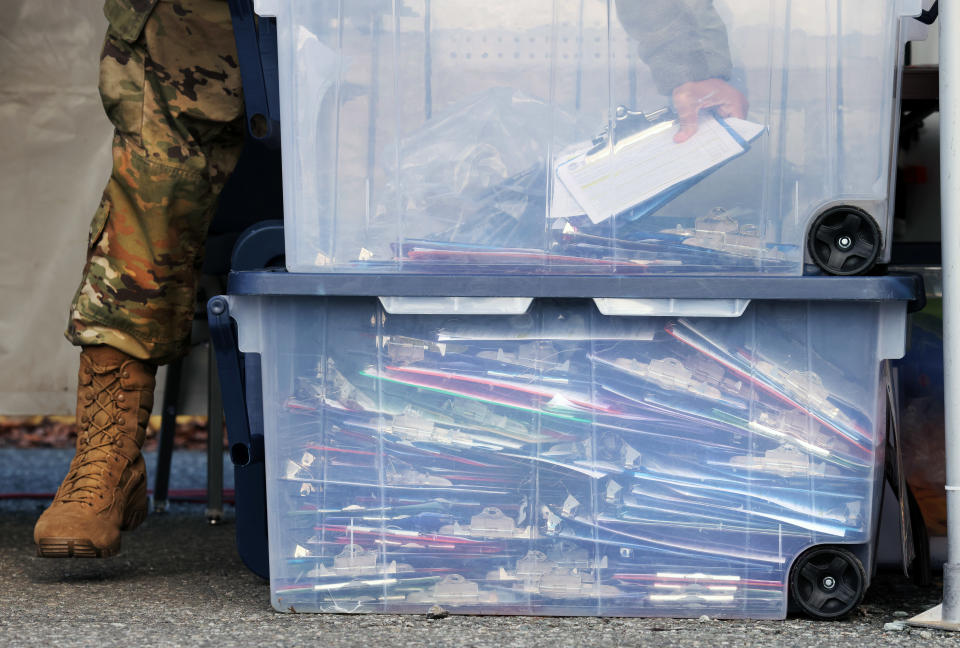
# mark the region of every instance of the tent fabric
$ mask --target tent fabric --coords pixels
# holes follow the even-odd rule
[[[0,415],[68,414],[73,412],[78,353],[63,337],[70,300],[80,278],[89,223],[109,173],[111,127],[102,110],[97,89],[99,53],[106,25],[101,0],[4,0],[4,19],[0,24],[0,208],[4,223],[0,244]]]

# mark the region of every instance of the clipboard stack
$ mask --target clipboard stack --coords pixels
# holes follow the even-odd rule
[[[566,148],[549,167],[537,165],[476,196],[463,200],[471,208],[450,228],[432,232],[428,238],[407,238],[391,247],[395,256],[412,272],[442,272],[461,267],[472,272],[495,271],[547,273],[655,274],[709,274],[713,273],[790,274],[800,262],[800,247],[769,242],[760,224],[748,222],[748,215],[714,207],[681,222],[652,218],[660,210],[712,174],[746,154],[765,131],[763,126],[745,120],[721,118],[709,113],[703,115],[696,135],[681,145],[673,141],[678,123],[666,109],[649,116],[619,107],[612,124],[591,142]],[[520,215],[503,207],[524,204]]]
[[[390,315],[374,298],[276,299],[239,310],[241,332],[254,323],[271,333],[263,358],[272,598],[276,609],[306,612],[422,613],[435,604],[457,613],[780,618],[785,614],[792,566],[811,545],[870,546],[878,509],[876,484],[883,455],[884,430],[877,369],[888,352],[868,343],[851,345],[840,323],[870,339],[903,318],[877,303],[755,301],[740,318],[601,316],[590,301],[539,300],[523,315]]]

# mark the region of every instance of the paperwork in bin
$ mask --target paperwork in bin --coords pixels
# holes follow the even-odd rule
[[[461,612],[594,613],[602,596],[604,613],[617,614],[774,614],[785,609],[785,580],[794,557],[813,544],[869,542],[880,440],[871,398],[853,396],[878,384],[864,379],[873,360],[836,366],[809,343],[799,322],[810,304],[756,306],[739,322],[713,319],[601,318],[583,303],[537,302],[525,316],[391,316],[367,346],[341,342],[322,357],[304,354],[280,419],[284,434],[270,441],[270,461],[280,461],[282,478],[270,480],[272,514],[283,532],[272,535],[274,599],[301,611],[422,612],[427,601],[440,601]],[[323,325],[367,332],[372,311],[360,307],[349,318]],[[642,333],[623,333],[626,324]]]
[[[740,119],[722,119],[708,113],[702,116],[697,133],[683,144],[674,142],[676,122],[672,120],[659,123],[597,151],[592,146],[562,157],[556,168],[557,179],[554,217],[565,217],[572,213],[571,202],[577,203],[594,224],[635,208],[645,211],[653,211],[725,163],[747,151],[750,143],[764,131],[764,126]]]

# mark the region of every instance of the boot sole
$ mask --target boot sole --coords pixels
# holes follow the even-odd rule
[[[89,539],[79,538],[41,538],[36,545],[38,556],[48,558],[104,558],[113,556],[119,553],[121,545],[119,537],[115,543],[106,547],[97,547]],[[121,528],[122,532],[132,530],[139,526],[145,518],[147,510],[146,503],[147,492],[145,478],[138,485],[131,494],[127,501],[128,510],[125,516]]]
[[[96,547],[90,540],[79,538],[68,539],[62,538],[54,539],[40,539],[37,545],[37,555],[41,557],[50,558],[103,558],[115,555],[120,551],[120,543],[119,539],[113,545],[102,548]]]

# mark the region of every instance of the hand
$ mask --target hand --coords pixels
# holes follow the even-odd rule
[[[675,143],[682,143],[688,140],[697,132],[700,111],[715,109],[719,117],[732,117],[745,119],[748,111],[748,101],[744,95],[728,83],[720,79],[710,79],[703,81],[686,83],[676,88],[673,93],[673,103],[677,114],[680,127],[674,138]]]

